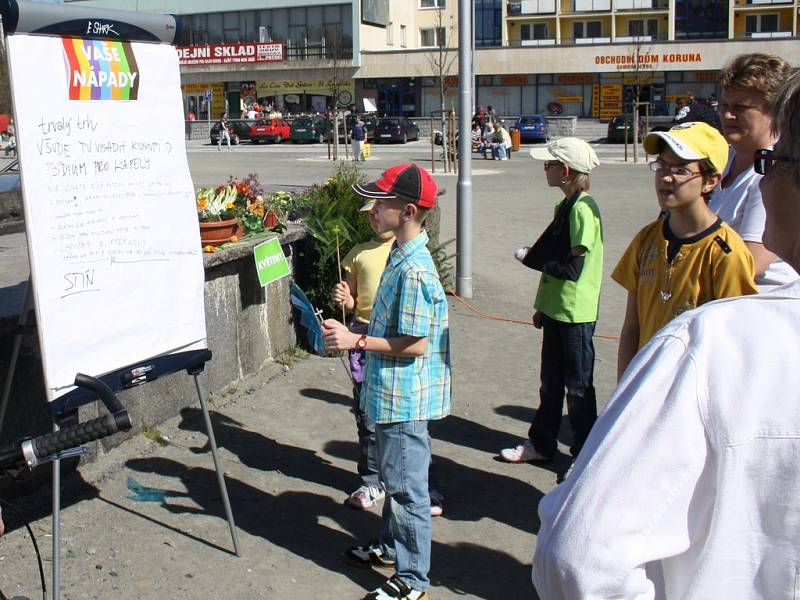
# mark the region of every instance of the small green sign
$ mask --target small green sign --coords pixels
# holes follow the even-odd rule
[[[265,286],[286,276],[290,273],[290,268],[282,249],[278,238],[274,237],[254,247],[254,256],[258,275],[261,286]]]

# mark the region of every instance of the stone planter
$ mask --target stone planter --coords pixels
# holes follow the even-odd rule
[[[199,222],[202,246],[217,246],[231,241],[231,237],[236,235],[239,225],[237,218],[221,221]]]

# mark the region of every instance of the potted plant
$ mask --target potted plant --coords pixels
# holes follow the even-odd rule
[[[202,246],[216,246],[231,241],[231,237],[235,235],[239,224],[236,208],[237,190],[235,186],[229,185],[215,188],[203,188],[197,191],[196,198]]]

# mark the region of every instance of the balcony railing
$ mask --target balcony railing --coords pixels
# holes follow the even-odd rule
[[[587,12],[610,11],[613,3],[614,9],[620,11],[643,10],[668,10],[668,0],[612,0],[574,0],[570,8],[574,12]],[[556,0],[516,0],[507,3],[507,16],[513,16],[543,14],[554,14],[556,10]],[[737,5],[750,4],[776,4],[790,3],[794,0],[737,0]]]
[[[611,0],[574,0],[574,12],[586,12],[609,11],[611,10]]]
[[[521,0],[518,2],[510,2],[507,6],[507,14],[513,16],[517,15],[538,14],[554,14],[556,10],[556,0]]]
[[[337,47],[332,45],[320,44],[307,44],[293,43],[287,39],[285,48],[286,56],[286,60],[337,60],[335,59],[350,60],[353,58],[353,51],[351,46],[345,47]]]
[[[580,38],[562,37],[559,46],[567,46],[587,44],[630,44],[640,42],[652,42],[665,41],[667,38],[666,34],[660,34],[656,36],[618,36],[612,40],[610,37]],[[549,39],[531,40],[509,39],[505,45],[508,47],[528,47],[555,46],[556,42],[555,38],[547,38]]]
[[[741,37],[754,39],[763,38],[783,38],[792,37],[792,31],[776,31],[774,32],[747,32],[743,35],[739,35],[736,37],[743,38]]]

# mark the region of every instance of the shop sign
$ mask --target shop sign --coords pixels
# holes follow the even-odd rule
[[[622,84],[600,85],[600,105],[599,118],[603,120],[611,119],[617,114],[621,112],[622,106]]]
[[[719,73],[715,71],[702,71],[695,73],[695,81],[702,82],[716,82],[719,77]]]
[[[662,68],[666,65],[684,66],[701,64],[704,60],[699,52],[672,53],[666,52],[661,53],[655,52],[647,52],[636,55],[627,53],[623,54],[597,54],[594,59],[595,65],[609,66],[621,71],[650,70]]]
[[[589,84],[594,83],[594,75],[590,74],[564,74],[557,76],[557,83],[564,84],[580,84],[584,83]]]
[[[309,79],[287,80],[264,80],[256,82],[257,97],[261,98],[278,95],[293,94],[307,94],[331,96],[335,87],[341,95],[345,91],[350,92],[351,98],[355,96],[355,83],[353,79],[348,78],[337,81],[335,86],[333,79]]]
[[[598,118],[600,113],[600,84],[593,84],[592,97],[592,115],[594,118]]]
[[[582,96],[556,96],[556,101],[562,104],[567,103],[580,103],[584,100]]]
[[[227,64],[263,62],[282,62],[284,58],[284,47],[282,43],[245,43],[241,44],[227,44],[196,46],[177,46],[180,66],[194,65]]]
[[[500,76],[500,85],[528,85],[528,77],[524,75],[509,75],[507,76]]]

